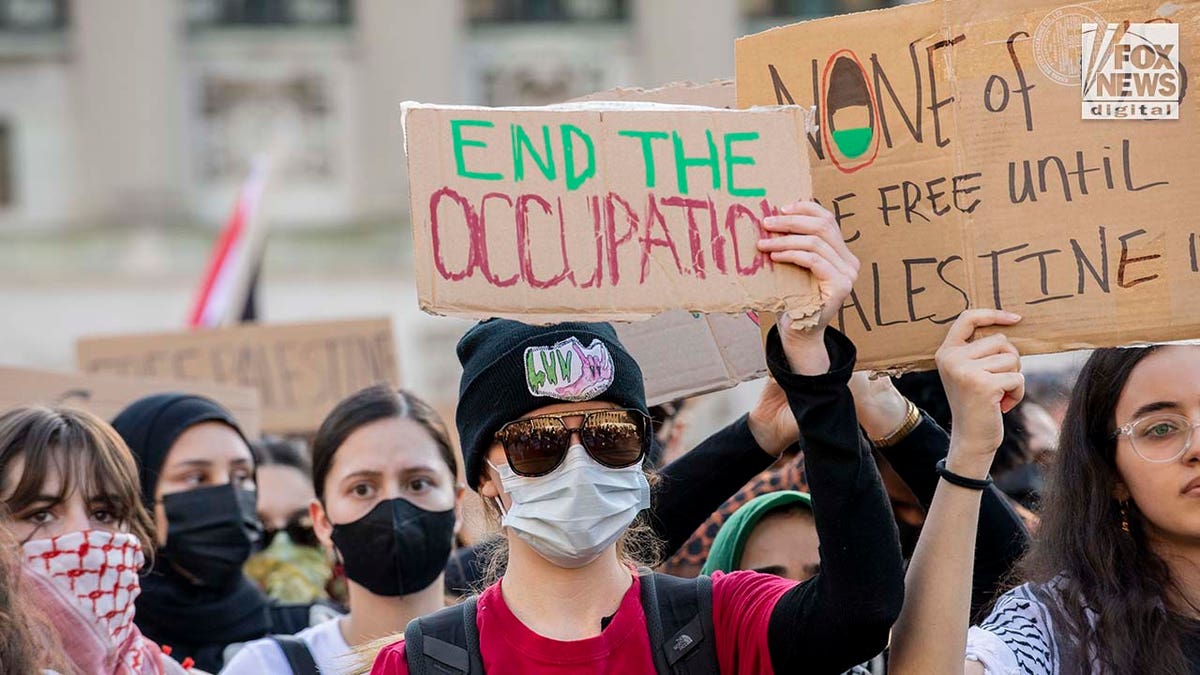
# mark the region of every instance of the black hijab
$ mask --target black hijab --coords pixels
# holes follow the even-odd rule
[[[172,656],[179,661],[191,656],[202,671],[217,672],[222,666],[224,648],[231,644],[260,638],[273,631],[268,597],[243,576],[227,589],[200,588],[182,576],[160,554],[149,572],[141,581],[142,592],[136,601],[135,623],[149,639],[172,648]],[[216,402],[200,396],[169,392],[145,397],[128,406],[113,421],[113,426],[126,442],[138,463],[143,503],[153,512],[155,505],[154,495],[161,469],[173,444],[188,428],[204,422],[221,422],[243,435],[231,413]]]
[[[138,464],[143,503],[149,510],[155,507],[154,493],[162,466],[171,447],[184,431],[200,423],[214,421],[224,423],[245,438],[231,413],[221,405],[205,397],[181,393],[165,393],[144,397],[131,404],[116,416],[112,425],[129,447]]]

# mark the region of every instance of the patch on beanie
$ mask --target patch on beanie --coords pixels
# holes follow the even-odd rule
[[[548,347],[538,346],[525,349],[525,367],[528,389],[532,395],[570,401],[583,401],[592,399],[607,391],[614,381],[615,368],[611,355],[604,343],[597,338],[586,349],[577,337],[571,337]]]

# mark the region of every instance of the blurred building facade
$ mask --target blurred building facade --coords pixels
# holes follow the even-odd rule
[[[457,363],[451,346],[468,323],[420,314],[410,273],[406,173],[399,105],[404,100],[489,105],[546,104],[616,86],[655,86],[672,81],[732,77],[736,37],[803,19],[894,4],[897,0],[0,0],[0,317],[0,363],[59,368],[74,366],[74,339],[87,334],[179,329],[213,240],[255,155],[266,152],[275,158],[262,209],[271,229],[260,293],[262,313],[268,320],[299,320],[385,314],[394,317],[405,383],[447,409],[456,393]],[[727,414],[743,409],[752,392],[725,406]]]
[[[0,0],[0,231],[148,223],[219,223],[229,208],[230,196],[256,153],[271,152],[280,157],[266,209],[274,227],[338,227],[353,221],[401,218],[407,209],[399,103],[403,100],[504,105],[551,103],[619,85],[653,86],[680,79],[702,80],[732,76],[734,38],[784,22],[887,4],[873,0]]]

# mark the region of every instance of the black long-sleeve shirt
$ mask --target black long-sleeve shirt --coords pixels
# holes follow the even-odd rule
[[[1012,570],[1029,545],[1029,535],[1023,522],[1003,493],[996,486],[991,486],[983,493],[975,550],[971,612],[973,622],[977,623],[985,618],[992,604],[1003,589]],[[949,436],[930,416],[923,414],[921,422],[903,439],[893,446],[881,450],[884,457],[917,498],[923,508],[928,511],[939,481],[935,468],[936,463],[948,455]]]
[[[768,642],[775,673],[841,673],[883,651],[891,628],[903,604],[903,564],[897,531],[888,498],[869,446],[860,431],[848,383],[854,367],[856,351],[849,339],[833,329],[827,329],[825,340],[831,363],[829,373],[813,376],[798,375],[790,371],[777,330],[773,329],[767,340],[767,361],[770,371],[785,392],[799,426],[821,555],[821,573],[786,593],[777,604],[769,621]]]
[[[748,482],[772,464],[777,458],[767,453],[758,445],[748,426],[748,415],[710,436],[694,448],[660,470],[658,484],[647,520],[664,544],[662,548],[665,559],[677,551],[709,516]]]

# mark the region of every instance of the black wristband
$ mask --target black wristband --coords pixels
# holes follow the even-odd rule
[[[944,458],[935,465],[936,473],[943,479],[952,484],[963,488],[983,491],[992,485],[993,481],[990,476],[981,480],[967,477],[951,472],[946,466],[946,459]]]

